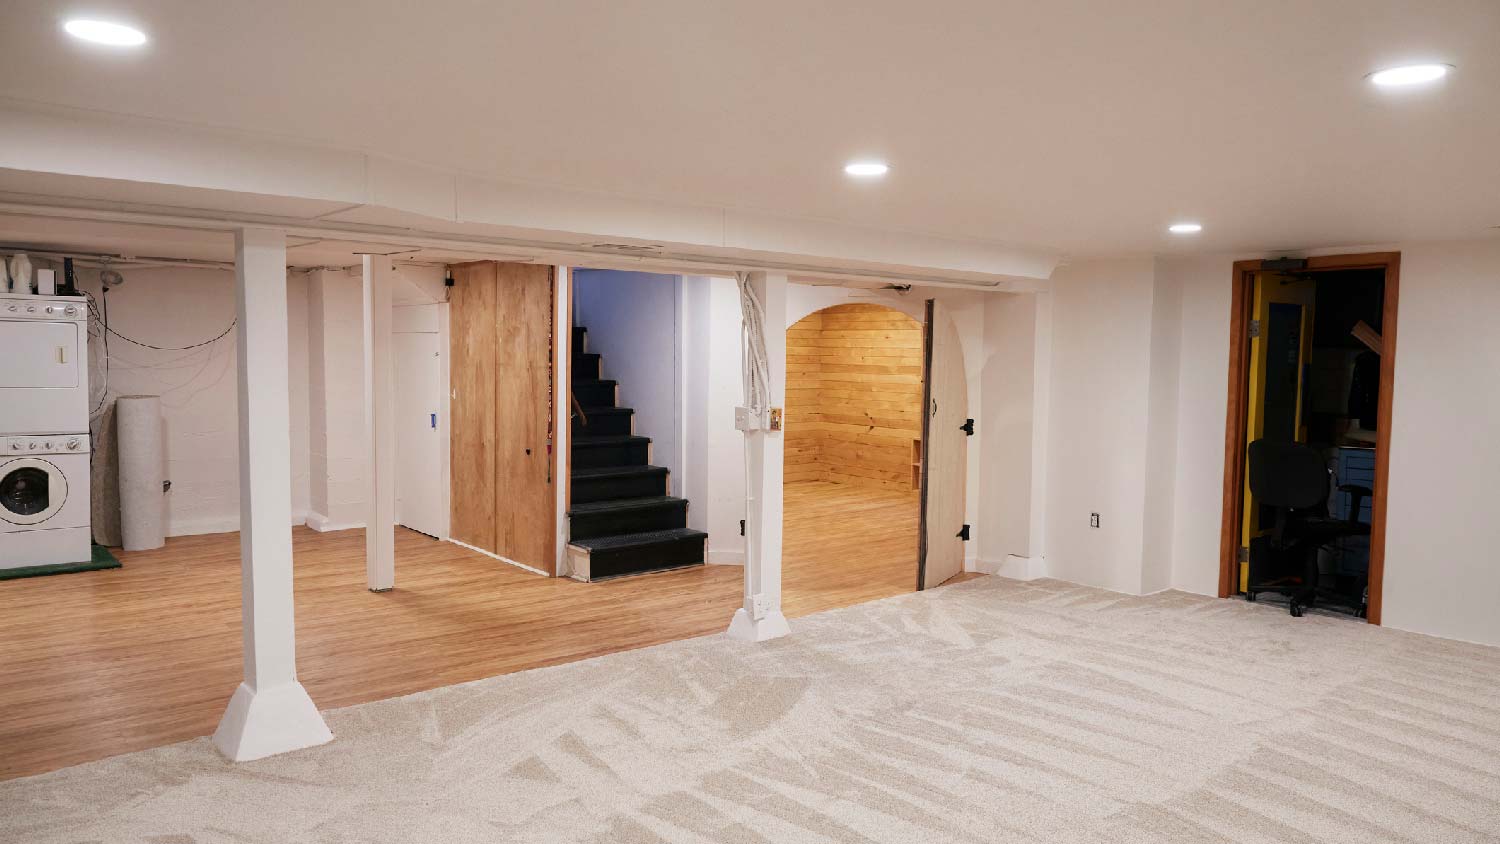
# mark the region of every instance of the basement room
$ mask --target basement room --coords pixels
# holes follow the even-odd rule
[[[1180,844],[1490,844],[1500,840],[1500,577],[1493,498],[1500,299],[1500,4],[1392,0],[821,4],[354,2],[33,1],[0,5],[0,842],[310,843],[1141,842]]]

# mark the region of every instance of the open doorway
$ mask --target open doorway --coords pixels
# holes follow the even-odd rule
[[[874,598],[912,589],[917,577],[922,452],[923,324],[894,308],[871,303],[847,303],[819,310],[790,325],[787,334],[786,448],[784,461],[785,593],[789,602],[799,595],[824,589],[867,589]]]
[[[1240,262],[1235,267],[1220,594],[1256,600],[1266,594],[1285,596],[1293,616],[1310,606],[1340,608],[1379,624],[1383,565],[1384,527],[1399,258],[1395,252],[1307,259]]]

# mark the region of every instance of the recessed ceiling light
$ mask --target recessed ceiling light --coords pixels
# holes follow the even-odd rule
[[[142,31],[122,24],[104,21],[83,19],[76,19],[65,22],[64,29],[72,36],[90,42],[112,46],[140,46],[146,42],[146,36]]]
[[[1169,225],[1169,232],[1176,234],[1193,234],[1201,232],[1203,228],[1201,224],[1192,222],[1184,222]]]
[[[849,175],[860,177],[876,177],[885,175],[889,171],[889,167],[885,162],[871,161],[856,161],[845,165],[844,172]]]
[[[1445,64],[1415,64],[1389,68],[1371,74],[1369,78],[1373,84],[1383,87],[1399,87],[1417,85],[1435,81],[1446,76],[1453,67]]]

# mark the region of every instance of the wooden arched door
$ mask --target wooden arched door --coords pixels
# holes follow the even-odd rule
[[[968,419],[966,374],[958,333],[946,306],[928,299],[924,327],[924,406],[922,444],[921,523],[919,543],[918,590],[939,585],[963,571],[967,451],[970,427],[966,429]]]

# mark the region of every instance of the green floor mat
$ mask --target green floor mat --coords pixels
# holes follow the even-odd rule
[[[0,569],[0,581],[13,579],[107,569],[120,568],[122,565],[109,549],[98,545],[93,545],[91,559],[85,562],[32,566],[4,569]]]

